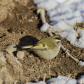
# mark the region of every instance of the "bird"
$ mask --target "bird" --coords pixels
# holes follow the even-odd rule
[[[22,46],[22,49],[27,49],[27,48],[31,50],[29,51],[34,51],[36,55],[37,54],[40,58],[47,60],[50,60],[56,57],[58,54],[60,50],[61,45],[61,41],[59,37],[57,36],[52,36],[50,37],[44,38],[38,41],[34,46],[32,45],[26,46]]]

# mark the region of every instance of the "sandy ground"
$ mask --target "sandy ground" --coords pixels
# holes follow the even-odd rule
[[[39,16],[40,15],[36,16],[36,6],[33,2],[32,0],[31,0],[29,4],[29,7],[33,7],[33,8],[28,10],[28,9],[24,7],[23,6],[21,10],[14,9],[13,12],[16,16],[11,22],[8,18],[4,21],[0,23],[0,51],[5,51],[6,46],[9,44],[15,44],[19,47],[24,45],[33,45],[39,40],[45,37],[49,37],[48,36],[46,33],[40,32],[40,28],[42,25],[42,23]],[[17,52],[18,51],[23,51],[25,52],[25,56],[23,60],[19,60],[19,61],[22,65],[24,81],[23,81],[20,79],[17,84],[22,84],[26,82],[27,81],[36,81],[43,80],[44,75],[46,74],[46,79],[49,79],[49,62],[45,60],[41,59],[34,54],[33,52],[29,52],[28,50],[21,50],[18,48]],[[61,49],[57,57],[51,60],[50,63],[50,75],[53,77],[55,77],[59,75],[67,76],[71,74],[71,77],[77,79],[80,75],[84,74],[84,67],[81,67],[65,54],[65,52]],[[62,41],[63,46],[68,49],[70,50],[71,55],[72,55],[76,58],[80,60],[80,59],[84,60],[84,49],[72,46],[69,42],[64,39]],[[11,75],[14,77],[16,77],[17,73],[15,76],[14,74],[12,70],[12,69],[11,65],[7,62],[6,66],[9,70]],[[48,17],[46,14],[46,19],[49,24],[51,22],[48,19]],[[28,18],[25,18],[26,17]]]

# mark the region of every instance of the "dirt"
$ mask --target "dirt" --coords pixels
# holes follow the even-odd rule
[[[28,45],[33,45],[39,40],[43,38],[47,37],[49,36],[45,33],[40,31],[40,27],[42,26],[42,23],[40,19],[39,15],[36,14],[36,6],[33,2],[32,0],[31,0],[28,6],[29,7],[31,8],[32,6],[32,9],[27,9],[26,7],[22,7],[22,9],[21,10],[15,9],[14,8],[13,12],[15,16],[15,18],[14,19],[10,21],[8,18],[4,21],[0,23],[0,51],[5,51],[6,46],[9,44],[16,44],[18,46],[18,50],[16,51],[21,51],[20,48],[21,46]],[[50,61],[49,62],[45,60],[41,59],[34,54],[33,52],[29,52],[28,50],[21,50],[25,52],[25,56],[23,60],[19,60],[21,63],[23,68],[23,72],[25,77],[25,81],[24,82],[20,80],[17,84],[22,84],[26,82],[32,81],[36,81],[43,80],[45,73],[46,75],[46,79],[50,79],[49,74],[52,76],[50,77],[57,77],[59,75],[67,76],[71,74],[71,77],[76,79],[83,74],[84,74],[84,67],[80,67],[79,65],[66,55],[66,53],[61,49],[58,55],[58,56]],[[76,58],[80,60],[84,60],[84,49],[82,48],[75,47],[70,44],[66,39],[63,39],[62,42],[63,46],[71,51],[68,52]],[[46,14],[46,19],[48,23],[52,22],[49,20],[47,15]],[[12,67],[8,65],[7,65],[10,70],[11,70],[10,73],[12,73]],[[12,75],[14,76],[13,73]],[[50,65],[50,69],[49,68]],[[49,71],[50,70],[50,74]]]

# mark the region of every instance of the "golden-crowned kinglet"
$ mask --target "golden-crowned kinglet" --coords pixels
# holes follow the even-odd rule
[[[60,37],[56,36],[52,36],[54,37],[50,37],[44,38],[39,41],[33,46],[22,46],[22,49],[29,48],[30,48],[30,50],[34,51],[39,57],[44,59],[48,60],[52,59],[57,56],[60,50],[61,44],[61,40],[57,39]]]

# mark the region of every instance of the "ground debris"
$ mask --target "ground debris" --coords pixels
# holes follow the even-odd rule
[[[6,58],[8,62],[9,63],[13,66],[14,74],[15,76],[16,74],[16,78],[19,79],[22,75],[23,74],[22,65],[17,59],[17,58],[12,55],[14,54],[6,54]]]
[[[2,51],[0,51],[0,64],[1,66],[5,66],[6,64],[6,58],[4,56]]]
[[[2,51],[0,51],[0,84],[3,84],[4,83],[4,84],[11,84],[15,82],[16,79],[17,81],[21,80],[22,81],[26,80],[26,79],[24,79],[25,77],[23,76],[23,69],[22,69],[22,65],[20,62],[16,57],[14,57],[13,53],[6,53],[6,52],[2,52]],[[11,73],[10,69],[12,70],[13,73]],[[8,67],[8,66],[10,66]],[[11,67],[12,66],[12,67]],[[10,67],[10,68],[9,68]]]
[[[6,67],[2,67],[0,70],[0,84],[4,84],[2,83],[8,84],[12,84],[14,81],[13,77],[9,74],[8,69]]]

